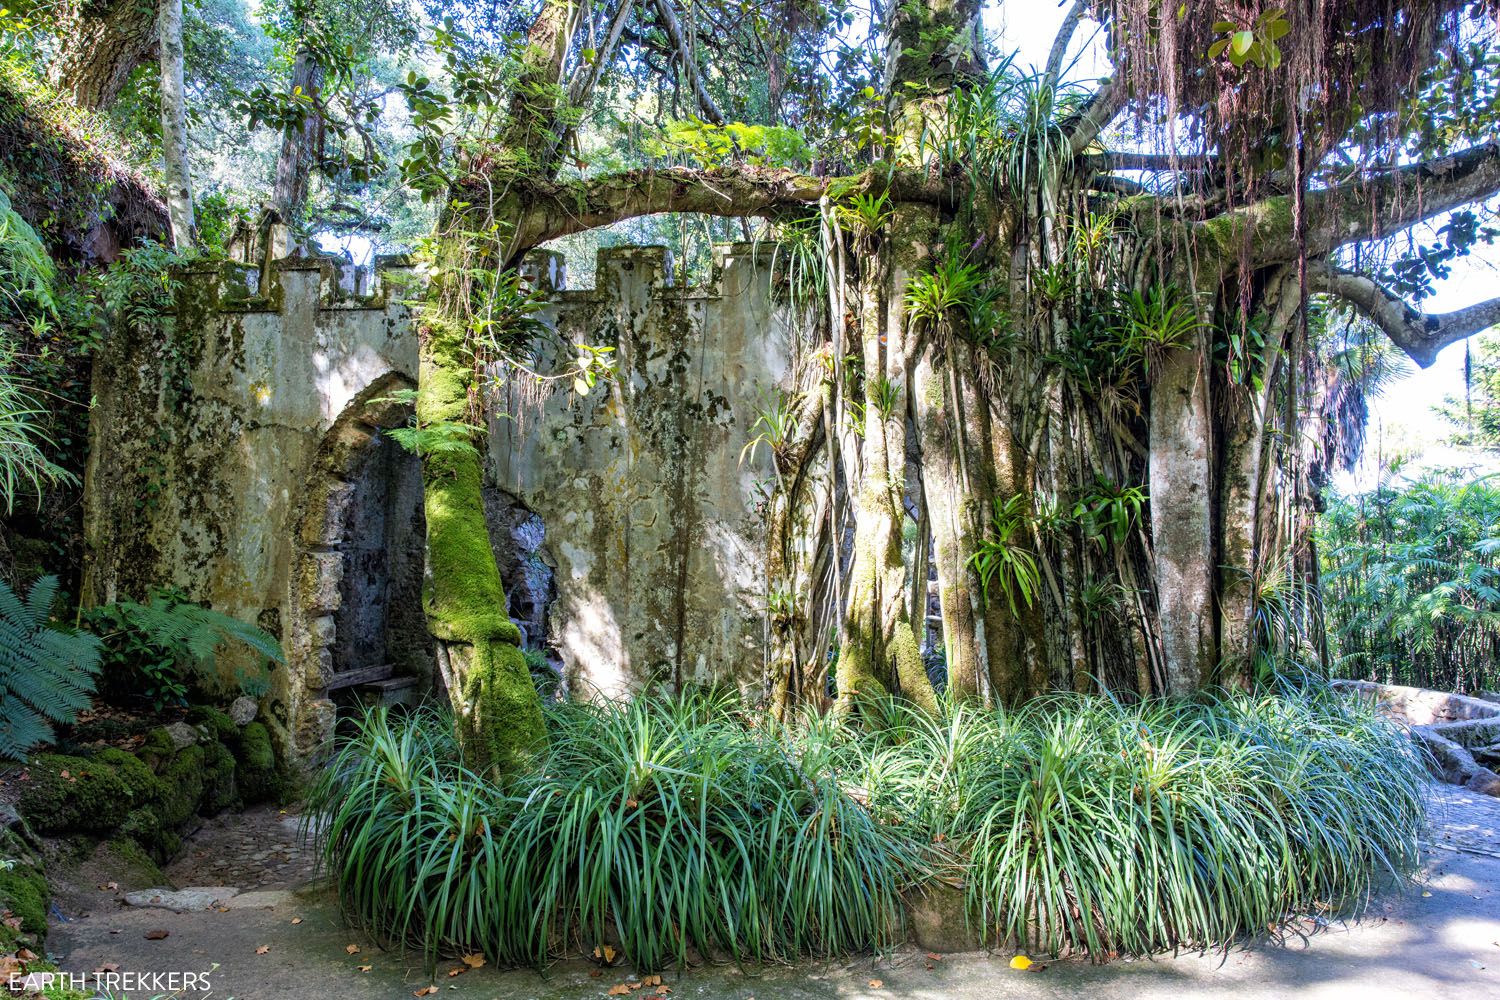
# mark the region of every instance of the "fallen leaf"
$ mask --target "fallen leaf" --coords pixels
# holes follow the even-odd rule
[[[437,993],[439,988],[435,985],[430,985],[426,987],[413,992],[413,997],[421,997]]]
[[[256,955],[263,955],[269,953],[270,949],[269,945],[261,945],[256,948]]]
[[[169,931],[162,929],[155,929],[145,932],[144,938],[148,940],[161,940],[169,937]]]
[[[352,955],[357,954],[361,951],[360,947],[356,944],[351,943],[345,947],[346,954]]]
[[[472,954],[460,956],[460,960],[471,969],[476,969],[486,965],[486,959],[481,953]]]
[[[869,987],[873,989],[879,989],[883,987],[883,981],[879,979],[871,979],[868,983]]]
[[[608,964],[612,964],[617,953],[612,946],[605,944],[602,949],[602,956],[604,961]]]
[[[665,996],[670,995],[672,991],[670,987],[665,985],[657,985],[654,992],[658,996]]]
[[[1027,970],[1032,966],[1032,962],[1026,955],[1017,955],[1011,959],[1009,964],[1010,968],[1017,970]]]
[[[21,947],[16,953],[16,957],[20,960],[24,962],[32,961],[38,958],[37,954],[25,947]]]
[[[624,983],[620,983],[610,987],[607,991],[607,996],[628,996],[631,991],[628,985]]]
[[[936,961],[940,961],[943,957],[941,954],[933,952],[927,952],[926,956],[929,960]]]
[[[657,986],[663,984],[660,975],[648,975],[641,980],[642,986],[647,987]]]
[[[117,972],[120,968],[118,964],[110,962],[112,963],[105,963],[95,968],[95,973],[108,973]]]
[[[1424,898],[1428,898],[1432,896],[1432,893],[1429,891],[1424,891],[1420,894]]]
[[[362,965],[357,967],[359,972],[364,973],[370,972],[373,967],[372,965]]]
[[[291,919],[290,924],[297,925],[303,922],[303,918],[299,917],[295,917]]]
[[[589,976],[592,978],[598,978],[602,977],[602,970],[596,969],[590,971]]]
[[[464,974],[469,971],[467,967],[463,966],[459,966],[448,969],[447,976],[450,978],[456,977]]]

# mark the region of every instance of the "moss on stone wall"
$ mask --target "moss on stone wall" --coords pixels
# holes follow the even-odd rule
[[[241,732],[237,758],[237,783],[240,796],[246,804],[264,801],[275,797],[279,791],[276,758],[268,729],[262,723],[250,722]]]
[[[77,831],[96,832],[109,830],[119,825],[131,807],[132,794],[129,786],[110,765],[80,757],[51,754],[38,757],[28,766],[18,806],[34,830],[45,834]]]

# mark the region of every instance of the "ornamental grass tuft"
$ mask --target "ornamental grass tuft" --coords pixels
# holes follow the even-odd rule
[[[723,956],[748,963],[888,947],[902,935],[902,895],[938,879],[963,882],[970,926],[991,944],[1102,956],[1223,945],[1308,912],[1356,914],[1375,890],[1414,871],[1423,821],[1424,763],[1403,733],[1365,708],[1324,691],[1283,696],[1220,695],[1128,705],[1098,697],[1059,696],[1006,713],[958,705],[935,719],[895,701],[870,706],[859,729],[812,717],[785,727],[733,702],[698,696],[644,697],[623,705],[551,707],[547,719],[552,749],[536,768],[501,787],[465,769],[446,717],[434,711],[401,718],[372,710],[340,744],[310,796],[308,816],[351,918],[379,939],[437,956],[478,951],[499,964],[540,966],[571,949],[612,946],[643,971]]]

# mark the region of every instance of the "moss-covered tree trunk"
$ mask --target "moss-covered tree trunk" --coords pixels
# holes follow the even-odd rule
[[[507,603],[495,555],[490,545],[483,504],[481,455],[476,448],[431,450],[422,456],[427,537],[427,564],[423,595],[429,630],[436,643],[438,663],[456,716],[457,733],[470,768],[499,775],[522,766],[544,741],[539,698],[519,646],[521,633],[507,615]],[[435,313],[422,323],[417,414],[419,428],[473,423],[475,383],[474,364],[461,323]]]

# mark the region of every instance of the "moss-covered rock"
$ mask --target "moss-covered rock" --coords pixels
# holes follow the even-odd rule
[[[215,740],[232,748],[238,743],[240,736],[239,728],[227,713],[211,706],[195,706],[186,713],[185,721],[203,730]]]
[[[129,785],[112,766],[99,760],[63,755],[41,755],[29,766],[17,806],[35,831],[46,834],[75,830],[100,832],[115,829],[132,807],[134,796]]]
[[[176,753],[176,746],[169,731],[164,727],[158,727],[147,734],[145,742],[137,751],[137,755],[159,775],[164,767]]]
[[[100,751],[91,758],[94,762],[111,766],[131,792],[131,808],[152,807],[158,805],[164,796],[164,785],[145,761],[131,753],[114,748],[107,748]]]
[[[103,858],[111,871],[118,873],[117,880],[122,887],[141,888],[166,885],[168,880],[154,859],[135,841],[122,836],[114,838],[101,846],[96,854]]]
[[[236,782],[236,761],[230,751],[220,742],[210,742],[203,745],[203,794],[199,809],[203,815],[212,816],[232,806],[237,801]]]
[[[31,935],[40,940],[47,931],[46,919],[50,895],[41,861],[35,850],[13,829],[0,827],[0,860],[11,862],[11,866],[0,871],[0,914],[7,912],[21,922],[18,929],[0,920],[0,955],[13,953],[24,935]]]
[[[238,756],[237,783],[241,798],[248,804],[273,798],[279,794],[281,784],[278,778],[276,758],[269,731],[262,723],[252,722],[244,727],[241,733]]]
[[[196,813],[203,796],[205,780],[204,766],[205,754],[202,746],[185,747],[174,755],[158,773],[164,787],[164,796],[159,814],[165,828],[174,830],[179,828]]]

